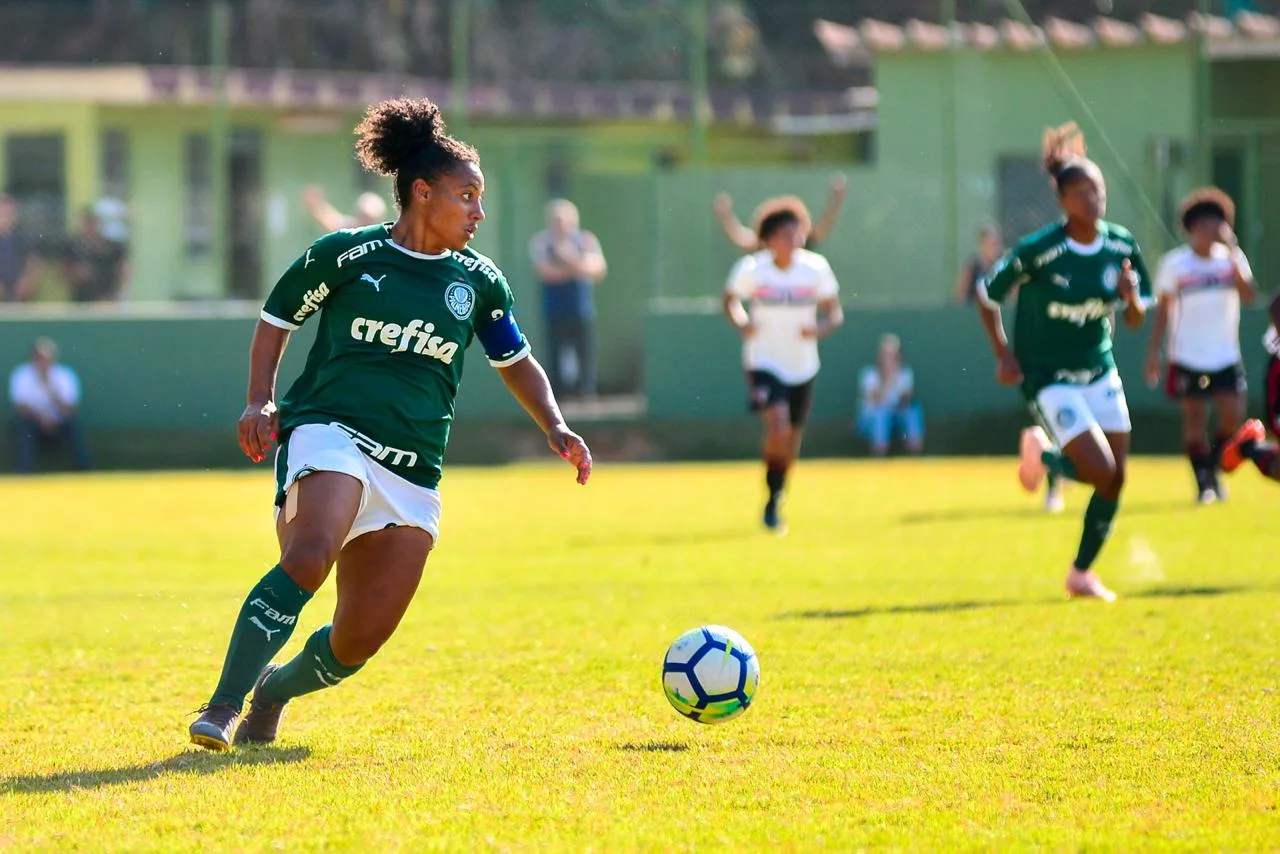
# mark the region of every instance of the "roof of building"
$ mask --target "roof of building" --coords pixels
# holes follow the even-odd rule
[[[1002,50],[1027,51],[1043,47],[1064,51],[1098,48],[1121,48],[1141,44],[1169,45],[1192,42],[1205,35],[1211,57],[1217,59],[1280,58],[1280,17],[1244,11],[1231,18],[1193,13],[1183,20],[1144,13],[1135,23],[1101,16],[1088,25],[1050,16],[1035,26],[1007,18],[995,24],[957,22],[952,27],[913,19],[900,26],[869,18],[854,27],[821,19],[814,22],[814,33],[834,63],[841,66],[864,64],[871,55],[909,51],[938,52],[953,47],[977,51]]]

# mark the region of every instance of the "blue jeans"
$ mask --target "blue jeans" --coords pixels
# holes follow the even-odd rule
[[[36,469],[36,459],[38,446],[43,443],[67,443],[71,447],[75,467],[79,470],[88,470],[91,465],[87,444],[77,418],[71,418],[58,424],[52,432],[46,433],[37,420],[18,415],[15,420],[17,471],[23,474],[33,473]]]
[[[880,455],[886,453],[891,440],[895,435],[901,437],[910,451],[914,453],[919,451],[922,446],[924,430],[922,410],[919,404],[911,403],[903,407],[862,405],[856,427],[858,434],[869,441],[873,453]]]

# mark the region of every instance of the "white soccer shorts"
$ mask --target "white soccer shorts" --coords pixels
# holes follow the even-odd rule
[[[1034,406],[1037,416],[1059,450],[1079,436],[1090,431],[1096,425],[1105,433],[1127,433],[1131,431],[1131,421],[1122,382],[1117,372],[1113,370],[1088,385],[1056,384],[1045,387],[1036,395]]]
[[[364,485],[359,511],[343,542],[343,546],[361,535],[393,526],[415,527],[427,531],[435,544],[438,540],[442,501],[437,490],[413,484],[386,468],[363,453],[348,434],[338,427],[326,424],[307,424],[295,428],[277,452],[277,469],[278,487],[283,495],[298,479],[317,471],[341,472],[359,480]],[[279,479],[282,453],[287,467],[283,480]],[[276,507],[276,517],[283,510]]]

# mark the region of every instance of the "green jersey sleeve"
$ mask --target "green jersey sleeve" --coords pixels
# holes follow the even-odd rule
[[[1021,245],[1008,252],[994,267],[988,277],[978,280],[977,289],[979,298],[988,305],[997,305],[1005,300],[1013,291],[1033,278],[1032,260]]]
[[[350,242],[340,231],[319,239],[291,264],[269,293],[261,312],[261,319],[269,324],[291,331],[296,330],[318,311],[340,282],[339,258]]]
[[[515,300],[504,274],[488,259],[482,257],[484,262],[478,271],[483,277],[480,288],[476,316],[474,322],[475,333],[481,344],[491,365],[500,368],[515,364],[531,354],[530,344],[516,322],[513,309]]]

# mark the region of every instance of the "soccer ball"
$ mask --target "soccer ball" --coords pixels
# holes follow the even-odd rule
[[[663,689],[668,700],[678,712],[700,723],[722,723],[741,715],[750,705],[759,687],[760,677],[759,660],[750,644],[738,633],[724,626],[708,625],[687,631],[676,639],[668,649],[663,665]]]

